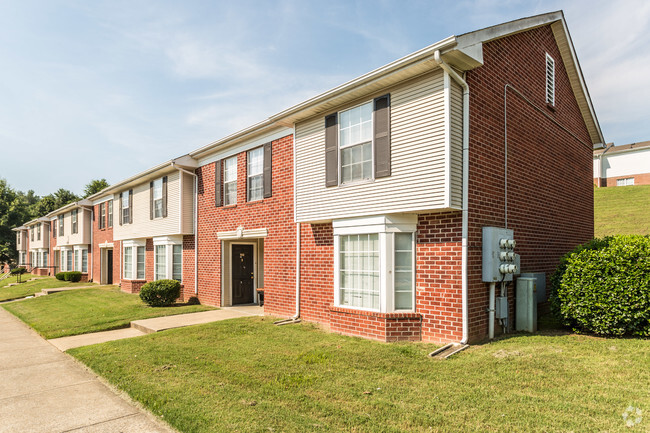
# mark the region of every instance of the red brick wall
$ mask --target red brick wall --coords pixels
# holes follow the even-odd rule
[[[89,268],[91,265],[91,254],[92,256],[92,264],[90,278],[97,283],[101,283],[101,250],[98,246],[103,243],[113,243],[113,268],[112,270],[113,284],[120,284],[121,250],[121,242],[113,240],[113,227],[109,227],[99,228],[100,205],[95,205],[93,211],[94,218],[92,222],[93,238],[93,244],[89,253]],[[105,226],[108,222],[107,215],[105,218]],[[103,205],[107,208],[106,201]],[[116,219],[114,214],[114,224]]]
[[[247,152],[238,153],[237,190],[237,205],[215,207],[215,163],[208,164],[197,168],[198,182],[198,296],[201,302],[208,305],[221,305],[221,241],[217,239],[217,233],[223,231],[233,231],[242,225],[246,230],[268,228],[268,234],[264,241],[264,265],[265,313],[281,316],[292,316],[295,309],[295,253],[296,230],[293,211],[293,139],[292,135],[273,141],[272,197],[253,202],[246,202],[246,164]],[[193,258],[188,257],[185,263],[193,268]]]
[[[195,285],[194,276],[194,235],[185,235],[183,238],[183,256],[182,261],[183,273],[182,277],[183,289],[181,295],[181,300],[187,301],[190,297],[195,296],[194,291],[194,283]]]
[[[330,330],[339,333],[382,341],[419,341],[421,338],[421,315],[417,313],[381,313],[375,312],[354,310],[332,306],[329,308],[330,312]]]
[[[545,272],[548,278],[558,263],[560,256],[578,244],[588,241],[593,235],[592,145],[570,85],[563,62],[549,25],[484,44],[484,66],[468,72],[466,78],[470,88],[470,111],[469,248],[469,283],[470,339],[476,341],[487,337],[488,285],[481,282],[481,239],[483,226],[505,226],[504,197],[504,88],[507,82],[528,98],[546,114],[573,133],[569,134],[509,89],[507,99],[508,127],[508,228],[513,228],[523,272]],[[547,109],[545,99],[545,52],[554,57],[556,76],[556,110]],[[511,306],[513,290],[510,286]]]
[[[304,320],[329,324],[330,318],[330,307],[334,301],[334,263],[333,230],[331,222],[324,224],[301,224],[301,316]]]
[[[611,187],[612,186],[617,186],[617,180],[620,179],[634,178],[634,185],[646,185],[650,184],[650,173],[645,173],[643,174],[639,174],[623,176],[614,177],[610,177],[603,180],[603,186]]]

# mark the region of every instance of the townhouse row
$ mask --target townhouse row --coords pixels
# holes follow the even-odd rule
[[[288,109],[246,129],[115,184],[85,200],[73,203],[16,229],[21,261],[31,263],[39,274],[78,269],[88,281],[118,285],[126,292],[137,293],[145,282],[169,277],[181,281],[183,301],[195,295],[204,304],[219,306],[259,303],[263,292],[265,313],[321,323],[332,331],[385,341],[420,340],[439,343],[482,340],[495,324],[490,306],[490,287],[482,277],[482,228],[488,226],[513,230],[523,271],[550,275],[562,254],[593,236],[592,150],[604,142],[561,11],[510,22],[443,40]],[[512,318],[514,313],[513,277],[499,281]]]

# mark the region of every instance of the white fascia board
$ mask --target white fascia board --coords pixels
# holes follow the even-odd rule
[[[146,246],[146,239],[128,239],[130,240],[126,240],[122,241],[122,246],[125,247],[142,247]],[[112,246],[112,243],[109,245]]]
[[[181,235],[177,235],[179,236],[163,236],[153,237],[153,244],[154,246],[159,245],[167,245],[182,244],[183,236]]]
[[[114,200],[114,195],[112,194],[108,194],[110,195],[107,195],[95,200],[92,201],[93,206],[106,202],[112,200]]]
[[[361,234],[391,232],[410,232],[416,230],[418,217],[417,214],[392,214],[388,215],[380,215],[352,218],[332,220],[333,235]]]

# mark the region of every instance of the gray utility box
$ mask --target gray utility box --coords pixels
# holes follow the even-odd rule
[[[513,236],[513,230],[495,227],[482,227],[482,281],[490,283],[505,282],[509,282],[513,281],[513,275],[519,275],[520,259],[519,255],[514,253],[516,243]]]
[[[515,311],[516,319],[516,331],[537,332],[537,303],[536,282],[536,278],[531,278],[519,277],[516,282],[516,307]]]
[[[538,303],[547,302],[546,287],[546,273],[521,273],[521,277],[532,278],[536,279],[537,301]]]

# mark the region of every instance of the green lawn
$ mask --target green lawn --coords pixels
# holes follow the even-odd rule
[[[0,282],[0,301],[12,299],[21,298],[32,295],[48,288],[71,287],[81,287],[91,285],[93,283],[82,282],[74,283],[58,280],[53,277],[40,277],[29,274],[23,274],[22,279],[23,283],[11,287],[7,287],[8,284],[16,282],[16,277],[14,276]],[[38,278],[38,280],[27,282],[27,280],[34,277]]]
[[[14,303],[2,305],[4,308],[18,317],[46,338],[53,338],[122,328],[127,327],[131,321],[141,319],[210,310],[215,308],[199,305],[182,305],[154,308],[148,306],[142,302],[137,294],[129,294],[122,292],[115,286],[101,287],[62,292]]]
[[[239,319],[157,333],[138,338],[73,349],[70,353],[182,432],[477,432],[557,432],[628,431],[621,416],[628,406],[638,407],[650,414],[650,340],[606,339],[560,333],[515,336],[488,344],[474,346],[445,361],[431,359],[426,356],[435,346],[418,343],[385,344],[327,333],[310,324],[274,326],[270,317]],[[646,432],[650,426],[650,415],[636,428]]]
[[[594,203],[595,237],[601,237],[609,235],[628,234],[635,234],[646,235],[650,234],[650,185],[640,185],[636,186],[594,188]]]

